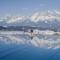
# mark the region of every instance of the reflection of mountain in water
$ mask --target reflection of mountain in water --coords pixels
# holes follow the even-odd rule
[[[37,47],[43,48],[47,48],[47,49],[51,48],[55,49],[60,48],[60,35],[47,35],[43,33],[41,34],[34,35],[32,41],[30,37],[26,32],[25,35],[22,31],[20,35],[20,31],[15,31],[16,33],[15,35],[13,30],[13,32],[11,31],[12,32],[7,31],[6,34],[2,34],[1,35],[2,31],[0,31],[0,41],[8,44],[14,43],[12,44],[16,43],[14,44],[19,44],[26,45],[24,44],[31,45]],[[4,33],[4,32],[3,31],[3,33]],[[10,33],[11,33],[11,34],[10,35]]]

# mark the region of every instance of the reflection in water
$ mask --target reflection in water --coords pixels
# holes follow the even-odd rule
[[[34,36],[32,40],[31,40],[29,36],[25,34],[26,35],[22,34],[9,35],[5,34],[7,35],[0,35],[0,42],[3,42],[7,44],[11,44],[14,43],[18,44],[22,44],[26,45],[24,44],[31,45],[36,47],[45,48],[49,48],[47,49],[51,48],[55,49],[60,48],[60,35],[41,35],[43,34],[35,36]]]
[[[45,35],[41,34],[40,36],[40,34],[36,36],[37,35],[34,36],[32,40],[31,40],[29,36],[25,34],[11,34],[13,35],[5,34],[7,35],[2,34],[4,35],[0,34],[0,60],[60,60],[60,56],[59,58],[60,54],[60,35]]]

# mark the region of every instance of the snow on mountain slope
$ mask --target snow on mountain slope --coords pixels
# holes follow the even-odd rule
[[[47,20],[50,21],[48,20],[52,21],[56,19],[60,21],[60,13],[59,15],[60,12],[55,10],[53,11],[49,11],[49,10],[46,12],[39,12],[41,13],[38,12],[32,15],[31,18],[32,20],[36,22],[41,21],[45,21]]]
[[[56,26],[60,26],[60,11],[55,10],[53,11],[47,10],[49,11],[40,12],[36,12],[30,16],[8,16],[4,18],[1,18],[0,21],[1,24],[0,25],[36,25],[37,26],[44,25],[48,26],[47,25],[51,26],[49,25],[54,25],[59,24]]]

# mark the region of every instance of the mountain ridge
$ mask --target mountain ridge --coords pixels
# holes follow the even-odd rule
[[[36,26],[47,27],[51,27],[49,28],[53,27],[56,28],[60,28],[60,11],[55,10],[53,11],[47,10],[49,11],[44,12],[46,11],[42,12],[36,12],[30,16],[6,16],[5,18],[1,18],[0,21],[1,19],[0,24],[1,25],[6,26],[4,25],[8,26],[12,26],[10,25],[17,26],[24,26],[22,25],[27,26]]]

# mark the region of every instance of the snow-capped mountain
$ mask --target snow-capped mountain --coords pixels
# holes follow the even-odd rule
[[[22,26],[20,25],[24,26],[26,25],[29,26],[27,25],[31,26],[35,26],[48,27],[60,28],[60,11],[55,10],[53,11],[47,10],[49,11],[40,12],[36,12],[30,16],[7,16],[4,18],[0,18],[0,25],[17,25]]]
[[[58,11],[55,10],[51,12],[51,11],[48,10],[47,12],[39,12],[41,13],[38,12],[32,15],[31,19],[34,20],[36,21],[34,22],[42,21],[46,21],[47,20],[52,21],[56,19],[59,20],[60,18],[60,13],[59,15],[60,11],[58,14]]]

